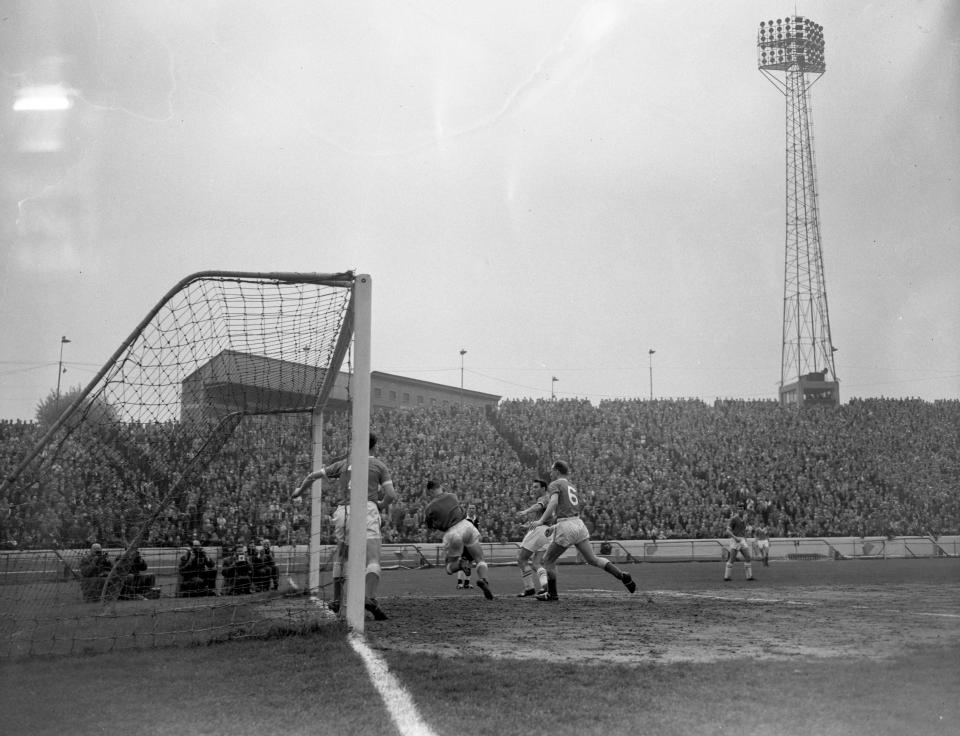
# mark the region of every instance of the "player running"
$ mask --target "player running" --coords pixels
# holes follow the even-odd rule
[[[521,574],[523,589],[516,597],[530,597],[547,589],[547,573],[543,563],[544,554],[553,534],[552,524],[555,520],[550,518],[546,524],[539,524],[539,517],[547,507],[550,497],[547,491],[548,483],[538,477],[532,481],[532,488],[539,496],[533,505],[519,512],[517,516],[522,519],[529,519],[530,515],[536,513],[536,520],[528,524],[528,529],[521,543],[517,558],[517,564]]]
[[[480,534],[476,526],[469,521],[456,495],[444,491],[441,483],[431,480],[427,484],[427,490],[435,496],[424,509],[424,522],[427,528],[442,531],[447,574],[451,575],[461,570],[470,570],[472,565],[476,567],[478,575],[477,585],[488,600],[494,598],[487,579],[488,567],[483,557]],[[464,559],[467,552],[470,559]]]
[[[547,572],[547,590],[536,595],[537,601],[557,601],[557,561],[566,549],[573,545],[589,564],[602,569],[622,582],[630,593],[634,593],[637,587],[630,574],[622,571],[610,561],[593,553],[587,528],[580,517],[580,503],[577,491],[567,477],[570,472],[568,464],[558,459],[551,467],[551,482],[548,487],[549,501],[536,524],[545,524],[556,516],[553,539],[548,546],[543,562]]]
[[[734,564],[738,553],[742,556],[744,562],[745,580],[754,581],[749,545],[745,537],[747,524],[745,520],[738,512],[733,512],[728,521],[726,532],[730,538],[730,543],[728,548],[724,570],[724,581],[730,581]]]

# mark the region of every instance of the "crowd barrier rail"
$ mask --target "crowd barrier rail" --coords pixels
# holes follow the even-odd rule
[[[943,536],[770,538],[770,562],[866,560],[902,558],[960,557],[960,535]],[[723,538],[705,539],[617,540],[591,540],[594,552],[617,563],[712,562],[720,559],[728,541]],[[80,558],[86,553],[86,549],[0,551],[0,585],[77,580]],[[432,543],[383,544],[381,556],[384,571],[441,567],[445,562],[442,544]],[[177,565],[184,548],[143,548],[140,553],[163,589],[176,579]],[[306,576],[309,559],[309,545],[274,546],[275,560],[281,575],[290,575],[298,579]],[[515,565],[520,542],[489,543],[482,544],[485,560],[493,566]],[[321,572],[330,572],[336,549],[335,545],[323,545],[320,550]],[[583,562],[577,550],[571,547],[560,557],[560,564],[575,564]],[[219,565],[220,549],[209,546],[208,553]],[[115,559],[122,550],[107,548],[108,554]],[[756,540],[750,539],[756,553]]]

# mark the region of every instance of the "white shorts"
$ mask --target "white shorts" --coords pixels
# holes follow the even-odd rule
[[[750,548],[746,538],[740,537],[731,537],[728,548],[731,553],[740,552],[745,552],[749,553]]]
[[[375,501],[367,501],[367,508],[366,533],[366,539],[381,539],[381,522],[380,511]],[[334,525],[334,534],[335,540],[339,543],[343,543],[346,538],[346,532],[349,516],[349,509],[344,505],[339,505],[336,509],[332,517]]]
[[[463,519],[455,524],[443,534],[443,544],[446,558],[459,557],[462,553],[464,547],[479,545],[481,541],[481,536],[479,531],[474,524],[467,520]]]
[[[769,550],[770,544],[769,539],[764,539],[760,540],[757,540],[757,545],[758,549],[763,550]]]
[[[540,525],[529,530],[524,537],[520,545],[521,548],[533,553],[539,552],[548,546],[553,536],[553,527],[546,525]]]
[[[564,548],[568,548],[581,542],[589,540],[589,533],[583,521],[578,517],[569,517],[558,520],[554,528],[554,543]]]

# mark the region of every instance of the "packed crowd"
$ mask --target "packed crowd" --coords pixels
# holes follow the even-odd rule
[[[389,464],[400,498],[384,521],[384,541],[418,543],[435,541],[423,524],[427,479],[439,480],[466,503],[476,503],[485,540],[518,541],[524,534],[515,513],[530,504],[529,483],[559,457],[571,463],[573,481],[587,501],[585,515],[594,539],[705,538],[723,536],[725,510],[742,506],[774,536],[940,535],[960,532],[960,402],[880,399],[853,400],[834,410],[786,410],[773,401],[609,400],[599,405],[573,400],[504,400],[494,413],[461,406],[375,411],[370,426],[380,439],[377,454]],[[109,441],[77,438],[62,444],[36,475],[14,485],[0,499],[0,541],[10,547],[87,546],[91,543],[183,546],[196,537],[206,545],[224,545],[265,537],[280,545],[309,541],[309,504],[293,503],[290,493],[312,467],[310,417],[293,415],[245,419],[217,449],[175,424],[127,426]],[[0,468],[7,475],[41,434],[33,423],[0,422]],[[349,416],[332,412],[325,416],[323,448],[326,459],[344,454],[349,442]],[[324,515],[340,500],[337,485],[323,485]],[[321,539],[330,542],[333,529],[323,528]],[[199,454],[203,461],[191,465],[186,458]]]

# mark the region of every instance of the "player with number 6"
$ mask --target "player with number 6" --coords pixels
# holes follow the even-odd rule
[[[549,497],[546,508],[535,524],[546,524],[556,516],[553,538],[542,561],[547,573],[547,590],[536,595],[538,601],[557,601],[557,560],[571,546],[575,547],[587,563],[601,569],[621,581],[630,593],[634,593],[637,587],[630,574],[622,571],[613,563],[605,558],[596,556],[591,548],[589,532],[580,516],[580,500],[576,489],[568,479],[570,470],[566,461],[558,460],[552,464],[550,473],[551,481],[547,490]]]

